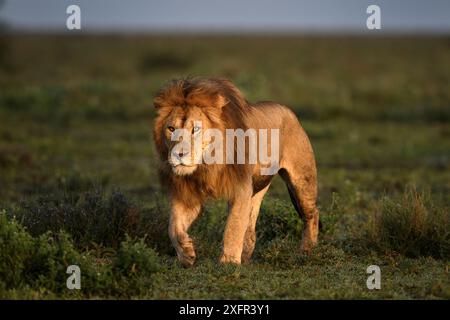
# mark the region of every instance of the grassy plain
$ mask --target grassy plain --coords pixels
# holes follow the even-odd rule
[[[275,37],[139,36],[11,36],[0,38],[0,241],[0,298],[46,299],[51,298],[170,298],[283,299],[328,298],[449,299],[450,216],[449,207],[450,181],[450,38]],[[278,178],[265,198],[257,228],[257,246],[253,264],[239,267],[217,265],[226,215],[223,201],[211,202],[191,230],[196,242],[199,260],[193,269],[184,269],[177,262],[167,236],[168,199],[157,181],[156,169],[159,162],[150,136],[153,117],[152,96],[160,85],[169,78],[187,76],[226,76],[236,83],[250,101],[274,100],[293,107],[310,137],[316,154],[319,174],[319,201],[324,227],[318,248],[307,258],[298,252],[301,226],[282,183]],[[82,268],[82,290],[66,289],[66,266],[77,263]],[[381,266],[382,290],[368,290],[366,268],[374,264]]]

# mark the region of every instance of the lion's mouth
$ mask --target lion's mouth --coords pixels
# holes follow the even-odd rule
[[[176,165],[172,165],[172,170],[174,174],[184,176],[190,175],[194,173],[197,169],[197,165],[178,164]]]

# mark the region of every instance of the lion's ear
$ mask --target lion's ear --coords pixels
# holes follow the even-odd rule
[[[165,100],[160,97],[156,97],[155,99],[154,97],[153,104],[156,110],[163,108],[165,106],[166,106]]]
[[[156,97],[153,101],[153,104],[157,113],[159,117],[166,117],[173,109],[173,108],[167,101],[167,100],[160,97]]]
[[[230,102],[223,96],[219,94],[216,99],[215,106],[217,108],[221,109]]]

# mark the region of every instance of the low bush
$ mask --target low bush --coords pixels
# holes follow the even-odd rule
[[[154,279],[153,275],[163,270],[163,264],[154,249],[148,247],[142,238],[133,240],[127,235],[117,251],[112,251],[110,256],[106,258],[98,258],[91,250],[85,251],[78,250],[69,235],[63,231],[57,233],[47,232],[34,238],[14,219],[9,219],[4,211],[0,214],[0,297],[12,297],[18,292],[24,290],[29,293],[31,298],[40,296],[77,297],[106,296],[110,295],[127,297],[144,292],[152,286]],[[72,265],[79,266],[81,273],[81,290],[69,290],[66,285],[68,277],[67,268]]]
[[[6,216],[6,212],[2,211],[0,213],[0,282],[3,282],[6,287],[10,287],[19,286],[25,278],[23,276],[26,272],[26,268],[29,258],[33,251],[33,239],[17,221],[13,220],[8,220]]]
[[[56,232],[63,230],[69,233],[78,247],[83,248],[89,247],[94,244],[117,248],[121,241],[125,240],[125,234],[137,235],[140,218],[140,211],[118,190],[106,197],[101,190],[93,189],[81,195],[75,193],[62,192],[42,197],[22,204],[16,213],[17,218],[29,231],[32,235],[37,236],[49,231]]]
[[[145,244],[144,239],[134,241],[129,237],[127,236],[126,240],[122,242],[120,247],[117,252],[116,256],[113,263],[113,270],[115,274],[127,277],[138,277],[143,276],[147,277],[161,270],[161,266],[158,255],[154,249],[150,248]]]
[[[257,242],[262,245],[275,239],[282,239],[288,236],[292,236],[297,239],[301,239],[302,229],[302,222],[298,214],[291,203],[274,199],[272,199],[263,203],[260,214],[258,218],[256,229],[257,237]]]
[[[77,251],[74,246],[70,236],[63,232],[55,234],[48,232],[38,237],[33,237],[14,219],[8,219],[4,211],[0,215],[0,280],[5,288],[12,288],[31,287],[41,291],[60,292],[66,288],[66,280],[68,276],[66,272],[68,266],[73,265],[79,266],[83,273],[83,278],[87,287],[92,287],[96,277],[96,274],[92,258]]]
[[[430,200],[430,195],[425,192],[419,192],[413,188],[408,188],[401,197],[385,197],[378,202],[375,210],[359,233],[355,240],[360,245],[368,249],[382,251],[391,250],[412,257],[425,256],[429,256],[446,259],[450,258],[450,212],[449,207],[437,206]]]

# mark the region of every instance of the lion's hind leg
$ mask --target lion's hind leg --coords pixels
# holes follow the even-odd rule
[[[319,211],[316,205],[317,193],[317,182],[315,170],[309,170],[310,175],[300,173],[295,170],[289,170],[284,169],[279,172],[286,184],[293,204],[304,224],[302,237],[301,248],[301,252],[309,253],[313,247],[317,244],[318,240],[319,226]]]

